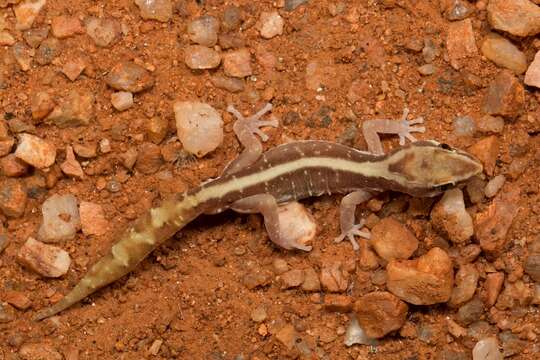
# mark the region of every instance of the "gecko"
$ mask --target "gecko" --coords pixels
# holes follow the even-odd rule
[[[356,251],[359,247],[355,237],[369,238],[369,233],[362,231],[364,220],[355,221],[355,208],[381,191],[395,191],[418,197],[431,197],[440,194],[449,187],[456,186],[483,172],[482,164],[475,158],[467,153],[433,141],[417,141],[412,133],[425,131],[422,118],[407,120],[409,111],[405,109],[401,118],[397,120],[381,119],[367,120],[362,123],[362,130],[369,151],[363,151],[337,143],[315,140],[296,141],[277,146],[263,153],[263,142],[269,138],[261,128],[278,126],[277,119],[261,120],[263,116],[272,110],[272,105],[268,103],[254,115],[245,117],[230,104],[226,110],[236,117],[233,130],[244,149],[240,155],[225,167],[222,175],[186,192],[176,194],[159,206],[150,209],[125,230],[106,255],[97,261],[76,285],[60,301],[38,312],[33,319],[39,320],[55,315],[130,272],[152,251],[198,216],[204,214],[214,214],[229,209],[242,213],[261,213],[270,240],[281,248],[311,251],[311,246],[281,236],[278,215],[278,206],[288,202],[325,194],[346,193],[340,204],[340,235],[335,238],[335,242],[340,242],[347,238]],[[401,146],[385,154],[379,137],[382,133],[398,135]]]

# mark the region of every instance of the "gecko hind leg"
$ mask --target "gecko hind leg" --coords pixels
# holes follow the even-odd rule
[[[334,239],[336,243],[342,242],[346,238],[351,242],[352,246],[355,251],[359,250],[359,246],[355,238],[356,236],[367,239],[370,239],[370,233],[365,231],[360,231],[366,222],[362,218],[359,223],[355,225],[355,213],[357,205],[366,201],[373,197],[374,193],[364,190],[359,190],[350,193],[342,198],[340,209],[340,222],[341,232],[339,236]]]
[[[281,232],[280,226],[277,201],[271,194],[258,194],[236,201],[231,206],[232,210],[242,213],[261,213],[263,216],[266,229],[271,241],[275,244],[286,249],[297,249],[305,251],[310,251],[313,247],[285,238]]]
[[[245,117],[232,105],[227,106],[227,111],[234,115],[237,119],[233,126],[233,130],[244,149],[242,153],[237,158],[227,165],[223,172],[222,176],[232,174],[252,164],[258,160],[262,154],[263,150],[262,143],[268,141],[268,136],[261,129],[261,127],[277,127],[279,124],[277,119],[273,117],[269,120],[261,120],[259,119],[272,109],[272,104],[268,103],[260,110],[251,116]],[[262,139],[260,141],[256,135]]]

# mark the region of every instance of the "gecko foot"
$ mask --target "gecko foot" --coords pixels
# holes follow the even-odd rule
[[[365,226],[365,220],[361,219],[359,223],[354,225],[346,232],[342,232],[339,236],[335,238],[334,243],[340,243],[346,238],[351,242],[352,246],[355,251],[359,250],[359,246],[354,236],[358,236],[365,239],[370,239],[371,235],[368,231],[364,231],[360,230]]]
[[[414,125],[422,124],[424,121],[423,117],[419,117],[411,120],[407,120],[409,112],[409,108],[404,108],[402,117],[400,121],[403,127],[401,131],[398,133],[399,139],[399,144],[403,146],[406,143],[405,138],[413,142],[417,141],[415,137],[411,133],[415,132],[424,133],[426,128],[423,126],[416,126]]]
[[[272,104],[267,103],[263,108],[256,113],[246,118],[235,108],[231,105],[227,106],[227,111],[234,115],[238,120],[238,121],[242,121],[246,125],[250,132],[259,136],[263,142],[267,141],[269,138],[261,129],[261,127],[278,127],[279,124],[277,119],[273,117],[269,120],[261,120],[259,119],[272,109]]]

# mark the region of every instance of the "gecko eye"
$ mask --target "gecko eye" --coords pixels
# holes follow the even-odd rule
[[[442,184],[444,185],[437,186],[437,190],[441,192],[445,192],[453,187],[453,185],[452,183],[448,183],[446,184]]]
[[[442,149],[449,150],[453,150],[451,146],[445,143],[441,143],[440,146]]]

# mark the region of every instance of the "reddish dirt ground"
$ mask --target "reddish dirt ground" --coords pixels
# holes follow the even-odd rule
[[[277,329],[291,323],[311,350],[313,359],[468,359],[477,340],[469,334],[456,338],[449,333],[446,318],[455,318],[457,310],[444,304],[410,307],[405,327],[380,339],[376,346],[355,345],[349,348],[343,344],[343,333],[349,323],[349,315],[326,310],[322,304],[325,293],[306,293],[299,289],[283,290],[272,266],[276,259],[285,259],[291,269],[319,268],[327,262],[341,261],[351,269],[349,295],[353,298],[387,287],[370,282],[375,270],[362,270],[349,243],[333,244],[333,238],[339,233],[339,196],[324,196],[303,201],[320,226],[311,253],[280,250],[270,243],[259,215],[240,215],[229,211],[215,216],[201,216],[143,261],[134,272],[57,316],[38,323],[31,320],[35,311],[51,304],[76,284],[92,263],[104,255],[126,225],[159,200],[219,175],[225,164],[242,151],[232,131],[233,117],[224,110],[232,103],[247,115],[271,100],[281,127],[265,131],[270,135],[266,148],[294,139],[322,139],[339,142],[366,118],[398,118],[406,105],[414,116],[424,116],[427,131],[418,137],[437,140],[465,150],[484,136],[456,136],[453,130],[454,117],[466,115],[476,120],[484,115],[482,108],[488,84],[502,70],[479,54],[470,57],[458,71],[450,66],[445,45],[449,22],[441,12],[439,1],[345,1],[342,13],[332,15],[338,1],[311,1],[291,11],[276,7],[281,1],[178,1],[171,20],[165,23],[142,19],[138,7],[130,0],[93,1],[75,0],[67,2],[49,0],[37,18],[34,27],[60,15],[113,17],[130,29],[116,44],[98,48],[85,33],[61,39],[62,52],[50,65],[35,64],[29,71],[12,70],[0,91],[1,113],[31,124],[30,99],[35,92],[49,89],[58,99],[74,88],[95,95],[95,120],[85,126],[61,128],[43,123],[35,124],[35,134],[53,143],[59,151],[56,164],[63,162],[65,145],[76,143],[96,143],[107,137],[113,150],[84,162],[84,180],[60,175],[55,184],[43,187],[29,198],[23,216],[13,219],[0,214],[10,242],[0,256],[0,294],[11,289],[24,293],[32,304],[22,311],[3,301],[4,310],[15,316],[10,322],[0,323],[0,359],[21,359],[20,348],[29,343],[48,344],[66,359],[281,359],[306,357],[296,348],[288,349],[276,336]],[[494,174],[508,174],[514,146],[524,146],[528,166],[504,185],[520,188],[519,211],[508,233],[509,244],[497,259],[479,255],[475,261],[481,272],[477,293],[482,292],[487,267],[511,274],[509,263],[523,264],[529,246],[538,236],[540,210],[538,206],[539,148],[536,89],[526,88],[524,109],[497,135],[499,148]],[[196,100],[210,104],[222,114],[225,125],[225,139],[217,149],[204,157],[163,163],[159,171],[149,175],[125,169],[119,155],[145,141],[145,123],[153,116],[168,119],[169,128],[162,147],[175,135],[173,103],[178,100]],[[19,249],[29,236],[35,236],[41,221],[41,205],[51,194],[68,194],[103,206],[110,226],[104,236],[86,236],[79,232],[76,238],[57,245],[69,252],[73,261],[68,273],[59,279],[44,279],[20,265],[16,258]],[[232,4],[241,7],[244,31],[233,30],[243,37],[252,54],[253,75],[244,79],[245,89],[237,94],[213,86],[209,78],[224,69],[192,71],[184,63],[184,49],[189,43],[186,25],[201,14],[222,18],[225,7]],[[136,95],[134,107],[118,113],[110,104],[111,90],[104,81],[105,74],[121,60],[134,60],[150,69],[156,85]],[[420,242],[415,258],[436,245],[458,253],[464,245],[454,245],[434,230],[428,216],[413,216],[406,210],[410,197],[398,194],[381,195],[380,218],[390,214],[413,230]],[[493,334],[501,333],[501,319],[535,326],[533,333],[540,336],[538,306],[527,303],[508,310],[486,309],[481,316]],[[263,11],[277,10],[285,21],[284,34],[264,40],[254,25]],[[433,40],[440,52],[433,62],[437,69],[433,75],[422,76],[417,68],[425,62],[421,51],[425,39]],[[74,56],[84,56],[91,70],[71,82],[58,69]],[[490,31],[485,9],[473,3],[472,25],[478,41]],[[317,91],[306,87],[306,65],[314,61],[326,66],[320,75],[325,85]],[[538,358],[538,339],[514,331],[525,342],[515,359]],[[257,272],[269,273],[268,284],[250,290],[244,283],[245,276]],[[539,44],[528,38],[513,39],[531,62]],[[263,304],[268,314],[263,327],[251,319],[252,311]],[[34,169],[16,181],[40,181],[51,174]],[[353,132],[348,144],[365,150],[361,131]],[[492,200],[486,199],[479,205],[467,203],[471,215],[485,210]],[[273,68],[266,69],[261,58],[266,52],[278,60]],[[111,193],[105,185],[112,179],[121,183],[121,191]],[[0,9],[12,25],[16,21],[9,7]],[[523,272],[519,278],[532,290],[535,282]],[[386,150],[399,145],[390,136],[384,142]],[[9,58],[10,46],[0,47],[0,58]],[[364,207],[360,207],[359,216],[372,214]],[[363,85],[350,90],[355,79]],[[149,349],[161,344],[154,356]],[[160,176],[167,170],[174,176]]]

